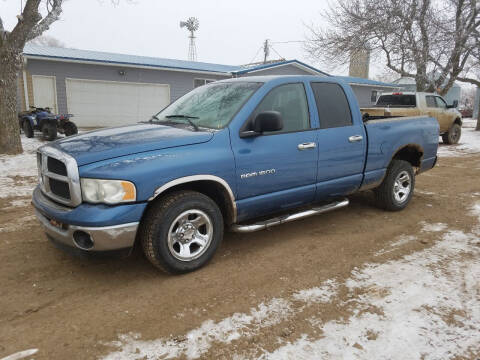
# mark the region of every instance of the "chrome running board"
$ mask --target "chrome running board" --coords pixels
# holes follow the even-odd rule
[[[271,219],[256,223],[247,225],[242,225],[236,224],[232,226],[231,230],[235,232],[242,233],[247,233],[267,229],[274,226],[293,221],[305,218],[311,216],[335,210],[344,207],[348,206],[349,200],[345,198],[319,207],[314,207],[311,209],[292,214],[288,214],[283,216],[276,217]]]

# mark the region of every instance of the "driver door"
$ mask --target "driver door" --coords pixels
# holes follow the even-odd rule
[[[251,137],[241,138],[239,134],[232,134],[232,147],[236,164],[238,218],[240,222],[248,217],[259,216],[312,202],[314,198],[318,158],[317,139],[317,131],[312,128],[310,115],[304,83],[288,83],[273,88],[261,101],[247,121],[246,126],[260,113],[266,111],[277,111],[281,113],[283,121],[283,130],[261,134]]]
[[[440,132],[447,132],[452,124],[453,122],[452,114],[447,110],[447,105],[445,101],[441,97],[437,96],[435,96],[436,105],[437,109],[437,119],[439,123],[440,127]]]

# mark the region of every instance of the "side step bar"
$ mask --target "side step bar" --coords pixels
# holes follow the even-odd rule
[[[349,200],[345,198],[345,199],[333,202],[320,207],[315,207],[311,209],[292,214],[288,214],[283,216],[277,217],[271,219],[256,223],[247,225],[240,225],[236,224],[232,226],[231,230],[235,232],[242,233],[247,233],[267,229],[274,226],[293,221],[305,218],[310,216],[319,214],[331,211],[348,206]]]

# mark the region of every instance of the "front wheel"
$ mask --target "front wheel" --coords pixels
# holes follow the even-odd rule
[[[398,211],[403,209],[407,206],[411,199],[414,191],[415,183],[415,178],[412,166],[409,162],[401,160],[393,160],[388,169],[385,177],[382,183],[375,191],[376,196],[379,207],[391,211]]]
[[[32,127],[29,121],[28,120],[24,120],[23,125],[22,127],[26,137],[28,138],[32,138],[34,136],[34,132]]]
[[[152,264],[161,270],[171,273],[184,273],[196,270],[208,263],[215,253],[223,238],[224,223],[221,211],[215,202],[208,197],[200,193],[192,191],[180,191],[172,194],[154,203],[148,211],[141,225],[140,232],[140,239],[145,255]]]
[[[442,137],[443,143],[448,144],[457,144],[459,141],[461,136],[461,132],[462,130],[460,125],[456,123],[454,123],[451,127],[448,132],[442,135]]]

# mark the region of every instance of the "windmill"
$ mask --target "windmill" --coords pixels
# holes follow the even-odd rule
[[[197,57],[197,53],[195,41],[195,33],[199,28],[199,23],[198,19],[194,17],[189,17],[186,21],[182,21],[180,22],[180,26],[181,28],[186,27],[189,32],[190,30],[190,34],[189,38],[190,40],[188,58],[191,61],[196,61]]]

